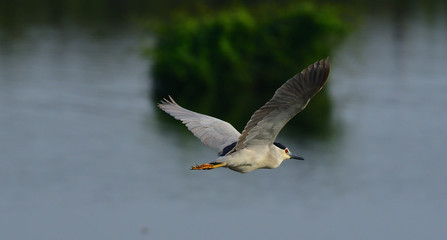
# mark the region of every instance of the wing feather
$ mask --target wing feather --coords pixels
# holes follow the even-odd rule
[[[240,133],[229,123],[213,117],[191,111],[180,106],[169,95],[169,99],[164,99],[158,105],[161,109],[186,125],[189,130],[206,145],[221,152],[225,147],[238,140]]]
[[[328,77],[330,69],[329,57],[311,65],[300,73],[296,75],[281,86],[275,93],[272,99],[254,113],[239,138],[234,150],[239,150],[249,145],[272,144],[280,131],[289,120],[298,113],[305,108],[312,97],[321,90]]]

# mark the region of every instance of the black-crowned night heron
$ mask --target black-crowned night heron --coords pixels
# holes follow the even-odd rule
[[[290,79],[277,90],[271,100],[253,114],[241,134],[230,124],[216,118],[191,111],[181,107],[169,96],[169,100],[165,99],[158,105],[161,109],[177,119],[182,121],[194,135],[200,139],[205,145],[218,150],[218,158],[211,163],[193,166],[191,170],[208,170],[221,167],[225,167],[238,172],[245,173],[262,168],[272,169],[278,167],[284,160],[291,159],[303,160],[303,158],[292,154],[288,148],[281,144],[274,141],[280,131],[290,119],[305,108],[312,97],[321,90],[328,77],[330,69],[329,57],[311,65]]]

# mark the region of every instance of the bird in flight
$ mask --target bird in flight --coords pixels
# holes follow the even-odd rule
[[[289,120],[306,107],[312,97],[320,91],[327,80],[330,69],[329,57],[311,65],[287,81],[278,89],[270,100],[253,114],[241,134],[229,123],[216,118],[191,111],[182,107],[175,102],[171,96],[167,99],[163,99],[158,106],[164,111],[185,124],[190,131],[206,145],[218,151],[218,158],[212,162],[193,166],[190,170],[208,170],[223,167],[242,173],[247,173],[257,169],[271,169],[279,167],[284,160],[291,159],[304,160],[303,158],[292,154],[290,150],[280,143],[274,141],[281,130]]]

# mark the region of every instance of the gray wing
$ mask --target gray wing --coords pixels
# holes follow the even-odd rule
[[[239,150],[249,145],[272,144],[280,131],[291,118],[304,109],[312,97],[321,90],[328,77],[330,68],[329,58],[312,64],[300,73],[296,75],[281,86],[275,93],[272,99],[254,113],[245,128],[238,140],[235,150]]]
[[[186,109],[180,106],[169,96],[169,100],[165,99],[158,105],[162,110],[184,123],[190,131],[206,145],[219,151],[220,152],[227,146],[234,142],[236,142],[241,134],[229,123],[213,117],[197,113]]]

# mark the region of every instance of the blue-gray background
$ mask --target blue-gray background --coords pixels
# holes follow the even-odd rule
[[[285,127],[278,139],[307,161],[286,161],[277,169],[241,174],[224,169],[209,171],[188,171],[190,165],[212,161],[216,154],[197,140],[178,122],[168,122],[157,113],[156,103],[151,100],[150,60],[141,56],[141,48],[148,38],[136,29],[118,28],[99,36],[75,26],[61,28],[44,24],[28,28],[20,37],[2,41],[0,47],[0,239],[325,239],[447,239],[447,233],[447,93],[447,13],[445,4],[429,13],[420,9],[413,9],[411,16],[398,20],[387,14],[366,16],[363,23],[346,38],[331,57],[332,69],[328,86],[334,103],[334,134],[327,138],[308,138],[295,135]]]

